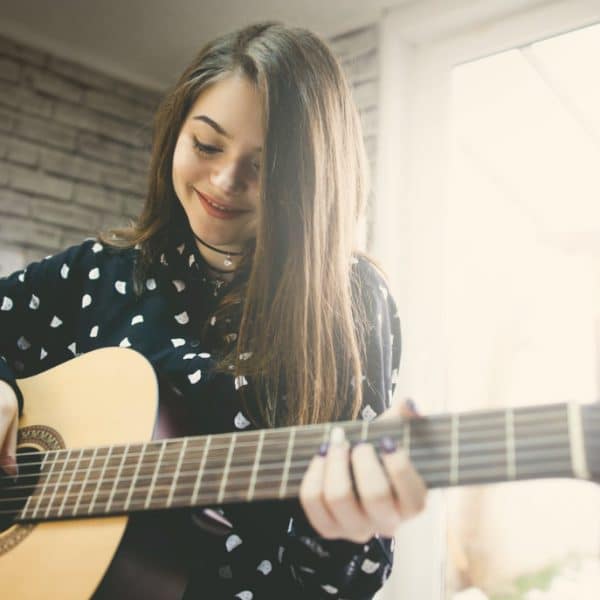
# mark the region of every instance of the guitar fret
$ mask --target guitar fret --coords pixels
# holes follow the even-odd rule
[[[516,479],[516,461],[515,442],[514,419],[514,414],[512,408],[508,408],[505,412],[506,428],[506,474],[507,480],[511,481]]]
[[[449,479],[450,485],[458,485],[459,451],[459,426],[460,426],[458,414],[453,414],[451,420],[451,444],[450,467],[450,477]]]
[[[172,506],[173,497],[176,489],[177,483],[179,476],[184,455],[185,454],[189,438],[185,436],[183,443],[181,450],[180,448],[179,456],[172,482],[170,488],[169,494],[166,505],[168,507]]]
[[[248,488],[247,499],[248,501],[253,499],[257,476],[263,444],[265,432],[265,430],[260,430],[258,444],[251,475],[250,483]]]
[[[332,427],[332,423],[326,423],[323,428],[323,436],[322,443],[326,443],[329,441],[330,435],[330,431]]]
[[[93,464],[95,460],[98,448],[94,448],[93,451],[92,456],[90,460],[89,467],[85,471],[84,477],[77,499],[76,503],[72,511],[72,516],[76,515],[80,504],[82,499],[83,493],[87,483],[89,476],[89,474],[93,467]]]
[[[282,478],[279,494],[280,499],[284,497],[286,493],[287,482],[291,459],[296,430],[293,426],[290,431],[289,440],[286,455]]]
[[[156,466],[154,470],[149,489],[145,500],[144,507],[147,509],[150,504],[156,481],[160,467],[161,466],[167,440],[166,439],[162,441],[161,448],[158,459],[156,462]]]
[[[192,507],[196,505],[201,482],[204,472],[212,436],[208,435],[205,443],[201,463],[195,483],[192,495],[191,503]]]
[[[430,488],[563,476],[589,479],[596,476],[597,469],[593,460],[596,444],[589,433],[600,424],[600,416],[574,403],[432,416],[422,420],[372,421],[365,420],[209,435],[156,440],[143,444],[104,446],[96,448],[67,449],[41,453],[37,485],[29,492],[18,520],[50,519],[174,507],[207,506],[232,502],[282,499],[297,495],[303,474],[302,465],[306,464],[321,442],[328,442],[332,426],[343,426],[349,442],[374,441],[384,435],[394,436]]]
[[[67,500],[69,496],[73,483],[76,474],[77,474],[80,461],[83,454],[83,449],[81,449],[77,458],[74,466],[71,472],[71,476],[63,497],[60,507],[57,514],[58,517],[62,516],[65,506]]]
[[[407,455],[410,456],[411,434],[410,425],[408,421],[404,421],[403,426],[403,443],[402,441],[403,448]]]
[[[82,487],[83,482],[88,469],[91,463],[92,449],[81,449],[78,466],[77,470],[73,473],[72,482],[68,497],[65,500],[63,512],[69,513],[75,505],[70,502],[77,497]]]
[[[29,509],[29,505],[32,501],[32,499],[35,495],[35,490],[34,493],[30,494],[21,512],[21,519],[27,519],[31,518],[31,515],[29,516],[26,514]],[[42,461],[40,469],[40,473],[44,473],[44,471],[48,455],[48,453],[45,453]],[[37,490],[37,485],[36,488]]]
[[[147,448],[147,444],[144,443],[138,459],[133,477],[130,483],[128,494],[125,502],[124,509],[126,512],[129,508],[134,489],[140,469],[142,462],[143,458]]]
[[[111,490],[104,512],[109,513],[111,509],[112,503],[117,489],[117,485],[120,480],[121,474],[123,467],[126,462],[126,457],[129,451],[130,446],[127,444],[124,449],[118,469],[114,479],[113,485],[111,486]]]
[[[32,518],[36,518],[38,509],[39,510],[41,503],[45,496],[45,491],[48,483],[53,472],[54,467],[56,463],[56,455],[54,453],[50,469],[46,475],[44,482],[38,496],[36,506],[32,514]]]
[[[361,433],[360,438],[363,442],[368,440],[368,433],[370,421],[366,419],[364,419],[361,428]]]
[[[91,501],[88,507],[88,514],[91,514],[94,505],[100,489],[101,488],[101,484],[104,479],[106,468],[109,462],[112,450],[112,447],[109,448],[104,461],[101,472],[98,478]]]
[[[217,503],[222,503],[228,476],[234,447],[237,433],[233,433],[231,436],[231,440],[222,479],[218,497],[217,499]]]
[[[54,500],[56,496],[58,490],[60,486],[60,482],[65,472],[69,457],[70,457],[71,450],[69,448],[66,453],[63,464],[62,468],[54,485],[54,489],[51,496],[46,509],[44,515],[47,518],[49,514]]]
[[[586,480],[590,479],[590,473],[588,467],[583,435],[583,429],[581,407],[575,403],[571,402],[567,404],[569,436],[571,456],[572,470],[573,474],[577,478]]]

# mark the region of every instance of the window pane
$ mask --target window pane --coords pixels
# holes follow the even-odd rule
[[[452,411],[565,402],[589,403],[599,398],[600,334],[600,131],[600,26],[594,26],[456,67],[453,74],[453,154],[451,164],[451,192],[447,216],[446,261],[446,292],[449,353],[449,398]],[[449,521],[447,598],[461,598],[459,591],[472,586],[482,589],[485,597],[497,599],[600,598],[600,570],[598,558],[600,535],[600,493],[596,485],[568,480],[540,480],[451,490],[449,494]],[[565,576],[574,592],[565,593]]]

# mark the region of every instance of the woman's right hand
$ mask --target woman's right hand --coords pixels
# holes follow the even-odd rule
[[[0,468],[7,474],[14,477],[18,476],[16,457],[17,434],[19,417],[18,412],[18,403],[16,395],[12,387],[3,381],[0,381]]]

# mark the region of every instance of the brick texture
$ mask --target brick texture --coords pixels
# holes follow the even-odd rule
[[[1,276],[11,267],[21,266],[67,247],[95,234],[97,230],[125,224],[138,214],[143,204],[146,187],[153,113],[162,95],[158,92],[142,88],[72,61],[57,57],[0,35],[0,262]],[[371,165],[374,169],[377,126],[377,26],[373,25],[329,40],[331,47],[341,60],[352,86],[360,112]]]
[[[153,110],[160,100],[160,93],[129,84],[75,62],[56,57],[0,35],[0,265],[14,265],[18,256],[26,263],[65,248],[95,234],[99,228],[126,224],[142,205],[146,181]]]

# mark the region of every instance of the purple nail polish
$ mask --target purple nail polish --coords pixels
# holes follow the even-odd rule
[[[409,399],[406,399],[406,404],[411,411],[416,413],[418,412],[416,406],[415,402],[411,398],[407,398]]]
[[[382,451],[388,454],[396,451],[397,447],[397,441],[389,436],[384,436],[380,441],[380,447]]]
[[[323,442],[320,446],[318,450],[318,454],[322,457],[326,456],[326,455],[328,451],[329,443],[327,442]]]

